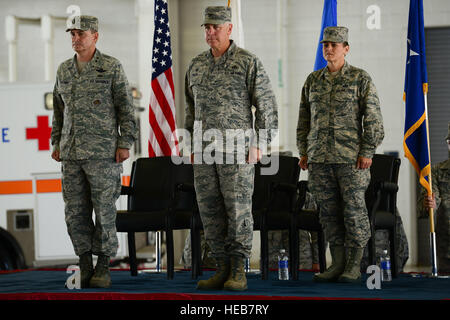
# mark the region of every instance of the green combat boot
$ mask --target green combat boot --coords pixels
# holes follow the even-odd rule
[[[244,264],[245,262],[244,258],[236,257],[231,257],[231,268],[229,276],[223,287],[226,290],[238,291],[242,291],[247,289],[247,281],[244,268]]]
[[[90,281],[90,287],[95,288],[109,288],[111,285],[111,278],[109,268],[109,256],[101,255],[99,255],[95,269],[94,275],[92,277]]]
[[[80,278],[80,282],[81,288],[89,288],[89,284],[90,280],[94,273],[92,255],[90,251],[79,256]]]
[[[219,258],[221,259],[216,259],[217,263],[217,268],[215,273],[212,277],[207,280],[200,280],[197,284],[197,289],[210,290],[219,290],[223,289],[224,284],[227,279],[230,272],[230,260],[223,258]]]
[[[338,282],[351,283],[360,282],[361,277],[360,268],[361,260],[364,252],[364,248],[359,248],[353,247],[351,248],[347,248],[347,257],[345,269],[344,273],[342,273],[338,279]]]
[[[336,282],[340,275],[344,272],[345,266],[345,248],[342,246],[337,246],[335,247],[330,247],[330,250],[332,258],[332,264],[325,272],[321,273],[315,274],[312,281],[319,282]]]

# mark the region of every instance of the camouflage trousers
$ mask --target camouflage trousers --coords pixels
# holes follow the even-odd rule
[[[122,164],[118,164],[111,160],[79,160],[75,161],[62,161],[62,191],[65,204],[65,219],[69,235],[71,239],[76,255],[80,256],[82,254],[90,251],[96,255],[102,254],[112,257],[116,255],[118,247],[118,241],[116,231],[116,208],[115,203],[120,195],[121,187],[121,182],[120,175],[122,171]],[[95,225],[92,216],[93,209],[95,213]]]
[[[211,250],[212,256],[217,259],[231,256],[250,257],[253,233],[252,201],[254,178],[254,165],[250,164],[194,164],[194,182],[199,210],[203,225],[204,230],[205,240]]]
[[[437,257],[438,261],[437,262],[438,271],[441,272],[450,273],[450,210],[448,209],[446,210],[437,210],[435,216],[436,249]]]
[[[369,240],[371,234],[370,227],[370,223],[365,202],[365,193],[370,181],[370,169],[356,169],[354,164],[320,164],[314,163],[309,165],[308,172],[309,170],[309,188],[315,200],[320,208],[320,221],[324,229],[325,236],[331,247],[336,246],[355,247],[364,248]]]

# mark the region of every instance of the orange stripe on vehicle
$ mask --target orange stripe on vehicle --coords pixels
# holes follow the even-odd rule
[[[30,180],[24,180],[22,181],[0,181],[0,194],[23,194],[32,193],[32,181]]]
[[[36,184],[37,192],[38,193],[40,193],[61,192],[62,190],[62,186],[61,179],[51,179],[47,180],[37,180]]]
[[[130,176],[122,176],[122,185],[127,186],[131,185],[130,184]]]
[[[33,184],[32,180],[22,180],[18,181],[0,181],[0,195],[21,194],[28,194],[33,193]],[[43,180],[37,180],[36,183],[37,193],[41,193],[62,192],[62,184],[61,179],[47,179]],[[122,176],[122,185],[126,186],[130,186],[130,176]]]

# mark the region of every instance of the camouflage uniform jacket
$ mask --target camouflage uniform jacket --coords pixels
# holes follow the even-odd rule
[[[185,116],[185,129],[189,131],[192,137],[200,122],[202,130],[215,129],[221,132],[225,144],[226,129],[241,129],[245,130],[253,128],[252,105],[256,108],[255,117],[255,127],[257,136],[259,129],[277,129],[277,107],[275,98],[267,75],[260,60],[254,55],[238,46],[231,40],[230,48],[225,52],[216,63],[210,50],[203,52],[192,60],[186,73],[185,84],[186,109]],[[271,137],[259,136],[258,138],[269,145]]]
[[[113,159],[117,148],[123,148],[130,149],[137,136],[136,122],[131,94],[126,76],[120,62],[116,59],[102,53],[97,49],[93,57],[79,74],[76,65],[76,55],[62,63],[58,69],[53,94],[54,111],[51,137],[54,149],[60,149],[60,156],[62,160]]]
[[[381,143],[384,137],[383,122],[376,89],[369,75],[363,70],[352,66],[346,62],[343,67],[334,77],[330,74],[327,67],[316,71],[309,75],[302,89],[297,130],[297,145],[301,156],[308,156],[308,162],[315,163],[355,163],[359,155],[371,159],[377,147]]]

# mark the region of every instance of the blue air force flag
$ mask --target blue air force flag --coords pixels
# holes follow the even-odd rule
[[[404,147],[405,155],[410,161],[416,170],[419,176],[421,184],[427,189],[429,194],[431,194],[430,181],[429,176],[431,172],[428,141],[427,136],[427,123],[426,96],[428,88],[425,53],[425,43],[422,0],[410,0],[409,20],[408,24],[407,43],[407,55],[404,90],[405,112]]]
[[[322,22],[319,40],[316,54],[316,58],[314,67],[314,71],[324,68],[327,64],[327,63],[323,56],[323,50],[322,52],[323,45],[320,41],[322,41],[323,37],[323,33],[325,28],[331,26],[337,26],[337,0],[324,0],[324,4],[322,18]]]

